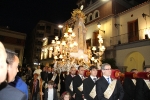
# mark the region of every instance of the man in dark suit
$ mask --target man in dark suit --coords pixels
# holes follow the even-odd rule
[[[61,72],[60,77],[60,95],[62,95],[62,93],[66,91],[65,86],[65,84],[66,72]]]
[[[96,78],[97,74],[97,67],[96,66],[92,66],[89,68],[90,72],[90,76],[83,81],[83,88],[84,98],[87,100],[97,100],[96,91],[96,86],[97,76]],[[92,94],[93,93],[95,94]]]
[[[48,73],[46,71],[46,67],[43,67],[43,69],[41,73],[41,75],[42,81],[46,82]]]
[[[136,80],[136,95],[135,100],[149,100],[150,98],[150,88],[148,84],[150,84],[150,81],[148,76],[150,75],[149,71],[150,71],[150,70],[146,70],[147,69],[143,70],[146,72],[141,72],[137,73],[138,78]]]
[[[135,90],[136,84],[136,80],[133,75],[138,72],[137,69],[133,69],[129,72],[126,72],[125,75],[124,82],[123,82],[124,96],[123,100],[135,100]]]
[[[83,100],[84,98],[83,89],[83,85],[84,75],[83,77],[84,73],[84,69],[85,70],[83,66],[79,66],[78,69],[78,75],[74,77],[73,82],[73,90],[75,94],[75,100]]]
[[[6,60],[7,56],[6,51],[2,43],[0,41],[0,100],[26,100],[26,95],[17,89],[7,84],[5,80],[6,80],[7,72],[8,69],[7,66]]]
[[[107,63],[103,64],[102,64],[101,68],[103,75],[96,83],[96,91],[98,99],[99,100],[123,100],[124,92],[120,81],[118,80],[112,80],[110,76],[111,76],[111,66]]]
[[[51,67],[48,67],[48,71],[46,81],[45,79],[46,83],[52,79],[52,75],[53,76]]]
[[[73,84],[70,83],[73,83],[73,79],[76,75],[75,76],[76,72],[76,68],[75,67],[71,67],[70,72],[70,74],[66,76],[65,83],[66,91],[67,91],[71,94],[72,100],[75,98],[75,93],[73,91]]]
[[[58,100],[57,91],[55,88],[53,88],[54,83],[51,79],[48,83],[48,88],[45,89],[44,96],[45,97],[44,100]],[[52,94],[53,94],[53,95],[52,96]]]

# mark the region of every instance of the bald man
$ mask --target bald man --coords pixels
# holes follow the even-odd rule
[[[0,41],[0,77],[1,75],[0,80],[0,100],[26,100],[26,98],[25,94],[20,91],[17,89],[7,84],[5,80],[6,80],[7,72],[7,65],[6,61],[7,55],[4,47],[2,43]]]

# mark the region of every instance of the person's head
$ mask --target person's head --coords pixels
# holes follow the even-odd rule
[[[40,66],[37,66],[37,69],[40,69]]]
[[[144,67],[144,72],[150,72],[150,67]]]
[[[28,70],[32,70],[30,69],[32,68],[28,67],[27,66]]]
[[[71,98],[71,97],[70,93],[66,91],[67,92],[64,92],[61,96],[61,100],[70,100]]]
[[[50,66],[49,68],[48,66],[48,72],[51,72],[52,71]]]
[[[107,63],[105,63],[101,65],[101,68],[103,75],[109,77],[111,74],[111,65]]]
[[[78,74],[83,75],[84,75],[84,72],[85,70],[83,66],[79,66],[78,69]]]
[[[97,73],[97,67],[95,66],[90,66],[89,71],[90,69],[91,76],[96,77]]]
[[[36,73],[34,73],[33,78],[35,81],[38,77],[38,74]]]
[[[6,78],[7,70],[7,65],[6,61],[7,55],[3,44],[0,42],[0,83],[4,82]]]
[[[53,88],[54,84],[54,81],[50,80],[48,83],[48,88]]]
[[[71,75],[75,75],[76,73],[76,68],[75,67],[71,67],[70,72]]]
[[[51,71],[54,72],[54,67],[51,67]]]
[[[136,69],[131,69],[130,73],[131,72],[138,73],[138,70]]]
[[[10,82],[14,81],[16,75],[18,71],[19,58],[16,56],[16,53],[10,50],[6,50],[7,56],[8,70],[8,80],[6,81]]]
[[[46,71],[46,66],[45,68],[44,66],[42,71]]]

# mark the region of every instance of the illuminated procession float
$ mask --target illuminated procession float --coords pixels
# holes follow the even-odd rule
[[[87,69],[92,65],[96,65],[100,70],[100,65],[102,64],[101,59],[102,61],[102,56],[105,50],[105,48],[103,45],[103,39],[99,31],[98,40],[99,45],[98,47],[98,51],[96,46],[94,46],[91,48],[86,46],[86,38],[87,30],[84,24],[84,21],[86,17],[84,13],[79,9],[75,9],[72,13],[72,17],[71,18],[74,23],[74,28],[72,28],[66,27],[66,31],[63,34],[65,35],[59,39],[59,37],[57,36],[55,36],[54,40],[51,41],[51,44],[47,44],[48,43],[48,39],[46,38],[42,39],[45,44],[44,46],[43,44],[41,55],[41,59],[53,58],[54,68],[54,69],[60,71],[58,72],[66,71],[68,72],[72,66],[76,67],[77,68],[81,65],[85,67],[85,69]]]

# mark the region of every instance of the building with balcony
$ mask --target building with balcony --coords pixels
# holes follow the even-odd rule
[[[150,55],[149,51],[150,49],[150,39],[149,41],[150,35],[150,1],[147,1],[143,3],[139,2],[137,2],[134,0],[86,0],[88,1],[83,0],[79,0],[77,4],[79,7],[82,5],[84,6],[83,11],[86,15],[87,17],[85,22],[87,30],[87,35],[86,37],[88,46],[97,46],[98,42],[97,36],[100,34],[103,36],[104,42],[106,49],[105,53],[104,58],[114,58],[116,61],[116,65],[123,71],[129,71],[133,68],[135,68],[141,71],[143,70],[143,66],[150,65],[149,59]],[[68,23],[70,27],[74,27],[72,22],[70,18],[69,20],[64,23],[64,24]],[[101,26],[100,29],[96,28],[98,23],[102,25]]]
[[[34,66],[40,65],[40,61],[41,63],[41,64],[45,61],[41,61],[41,48],[42,48],[44,44],[43,43],[43,39],[46,38],[48,39],[47,43],[50,44],[52,39],[54,39],[55,36],[59,36],[60,34],[60,28],[59,30],[58,25],[47,21],[40,20],[35,27],[32,32],[30,36],[29,37],[28,49],[26,51],[26,63],[29,64],[28,67],[29,65],[32,66],[36,65]]]
[[[26,38],[26,34],[24,33],[23,33],[12,31],[8,29],[6,29],[0,28],[0,40],[4,45],[6,49],[9,49],[17,53],[20,61],[19,62],[19,66],[22,66],[23,60],[24,51]]]

